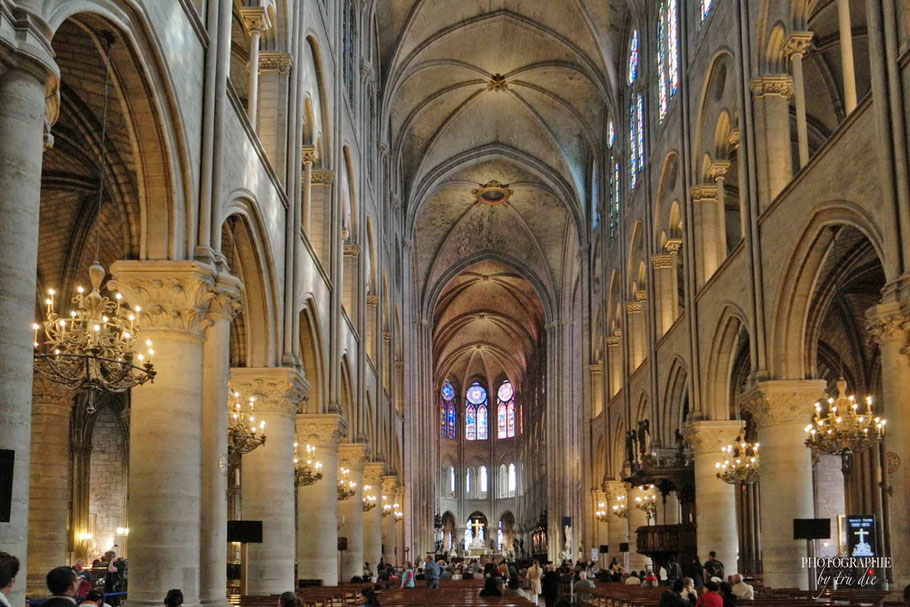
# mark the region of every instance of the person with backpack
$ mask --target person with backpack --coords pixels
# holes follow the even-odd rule
[[[676,556],[671,554],[668,558],[668,561],[665,567],[667,574],[667,579],[668,585],[672,587],[675,581],[682,579],[683,576],[681,566],[676,560]]]
[[[704,567],[706,574],[705,579],[709,580],[716,577],[723,581],[724,579],[724,564],[716,558],[716,551],[709,551],[709,559],[704,563]]]

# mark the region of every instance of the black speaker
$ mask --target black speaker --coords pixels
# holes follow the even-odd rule
[[[823,519],[793,519],[793,540],[799,540],[828,539],[831,538],[830,519],[825,518]]]
[[[13,471],[15,456],[15,450],[0,450],[0,522],[10,522],[13,480]]]
[[[605,554],[609,552],[609,546],[607,545],[600,545],[599,547],[599,551],[601,554]]]
[[[337,551],[347,551],[348,539],[349,538],[340,536],[337,539]]]
[[[629,543],[627,542],[623,542],[618,546],[620,546],[619,551],[623,553],[625,553],[629,552]]]
[[[251,543],[263,543],[262,525],[262,521],[233,520],[235,521],[228,521],[228,542]]]

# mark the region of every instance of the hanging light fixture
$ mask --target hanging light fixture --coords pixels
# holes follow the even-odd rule
[[[609,513],[607,509],[607,504],[604,502],[599,502],[597,511],[595,513],[595,519],[600,522],[604,523],[608,521],[608,517]]]
[[[627,518],[628,514],[628,501],[626,495],[617,495],[615,498],[615,502],[612,506],[612,510],[613,514],[619,518]]]
[[[266,437],[264,433],[265,421],[256,421],[254,409],[255,397],[249,397],[248,403],[245,407],[239,392],[232,392],[231,410],[229,424],[229,451],[240,454],[245,454],[249,453],[265,443]]]
[[[356,483],[350,479],[350,470],[342,467],[339,474],[338,480],[337,497],[338,501],[344,501],[355,495]]]
[[[382,503],[381,515],[383,519],[392,514],[393,510],[392,504],[388,503],[388,496],[384,495],[381,497]]]
[[[393,514],[395,518],[394,523],[400,523],[403,519],[403,513],[400,509],[400,505],[397,503],[393,503]]]
[[[645,485],[640,488],[640,494],[635,497],[635,507],[642,511],[646,514],[647,519],[649,522],[656,512],[657,506],[657,493],[654,485]]]
[[[733,444],[722,447],[724,460],[715,464],[717,478],[729,484],[736,485],[747,485],[756,482],[759,476],[759,443],[749,443],[740,433]]]
[[[297,454],[298,444],[295,440],[294,445],[294,454],[293,459],[295,467],[295,487],[308,486],[314,484],[323,478],[323,474],[321,472],[322,464],[315,459],[315,447],[309,445],[305,445],[306,455],[301,459]]]
[[[377,499],[374,493],[371,485],[364,485],[363,490],[363,495],[362,499],[363,503],[363,511],[367,512],[377,507]]]
[[[842,461],[842,472],[850,471],[852,455],[867,450],[883,440],[886,423],[885,419],[874,414],[871,395],[865,397],[865,408],[861,409],[854,395],[846,395],[847,384],[843,371],[842,359],[840,375],[836,382],[837,398],[827,398],[827,412],[821,401],[815,403],[814,419],[805,429],[807,436],[805,443],[807,447],[826,454],[839,455]],[[832,238],[834,265],[839,264],[837,227],[832,227]],[[839,296],[841,291],[840,274],[836,274],[835,297]]]
[[[75,307],[62,315],[57,313],[57,290],[49,288],[44,303],[44,320],[33,324],[33,369],[44,378],[85,394],[84,405],[87,413],[94,413],[97,396],[105,392],[119,393],[153,380],[156,373],[151,361],[154,351],[150,340],[141,340],[138,324],[139,306],[131,309],[124,303],[121,293],[114,293],[113,300],[101,294],[106,271],[99,262],[100,234],[105,177],[107,120],[109,102],[110,54],[113,36],[102,36],[105,43],[105,76],[98,197],[95,231],[95,262],[89,267],[90,292],[79,286],[72,302]]]

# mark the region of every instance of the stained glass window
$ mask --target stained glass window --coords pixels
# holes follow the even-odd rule
[[[621,205],[620,197],[621,191],[621,163],[614,161],[610,179],[610,209],[609,213],[610,219],[610,236],[611,240],[617,234],[619,225]]]
[[[514,388],[510,381],[506,380],[501,383],[497,392],[497,416],[498,420],[497,429],[497,437],[500,439],[511,438],[515,436],[515,417],[514,394]]]
[[[497,437],[501,439],[506,438],[507,428],[507,408],[505,403],[500,402],[497,408]]]
[[[517,489],[517,482],[516,469],[514,464],[509,464],[508,469],[508,493],[509,497],[513,497],[516,493]]]
[[[356,20],[357,16],[356,6],[353,0],[346,0],[344,8],[343,19],[343,39],[342,58],[343,80],[347,97],[350,104],[353,105],[354,101],[354,79],[355,65],[357,58],[356,48],[357,44]]]
[[[627,78],[630,85],[636,81],[638,74],[640,58],[640,48],[639,34],[638,30],[634,30],[632,34],[630,45]]]
[[[658,24],[657,39],[658,46],[657,57],[659,112],[659,119],[663,120],[666,115],[671,101],[678,91],[679,81],[678,46],[678,27],[677,0],[663,0],[660,7]]]
[[[611,148],[615,145],[616,135],[615,126],[612,120],[608,124],[608,144]]]
[[[710,13],[712,8],[713,0],[701,0],[701,20],[704,21]]]
[[[442,438],[454,439],[456,436],[456,418],[455,395],[454,387],[447,379],[443,384],[441,392],[440,416],[441,418],[441,432]]]
[[[486,389],[477,382],[474,382],[468,389],[466,393],[466,440],[484,440],[488,438],[488,420],[487,393]]]
[[[630,180],[631,188],[636,188],[639,183],[639,174],[644,168],[645,163],[644,142],[644,115],[643,98],[640,93],[635,93],[632,98],[630,105],[630,111],[629,115],[630,119]]]
[[[485,466],[480,466],[479,471],[479,489],[481,497],[485,497],[488,490],[488,486],[487,469]]]

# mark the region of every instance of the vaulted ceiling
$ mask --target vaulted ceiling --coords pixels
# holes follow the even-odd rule
[[[505,372],[514,382],[520,382],[546,314],[559,314],[560,298],[578,278],[578,247],[586,241],[592,202],[591,173],[597,161],[615,79],[626,1],[543,0],[378,0],[377,14],[384,97],[383,107],[392,160],[401,181],[401,194],[406,210],[406,232],[415,240],[415,286],[422,308],[435,319],[434,344],[438,372],[464,374]],[[492,205],[479,201],[472,191],[494,180],[511,190],[507,202]]]

